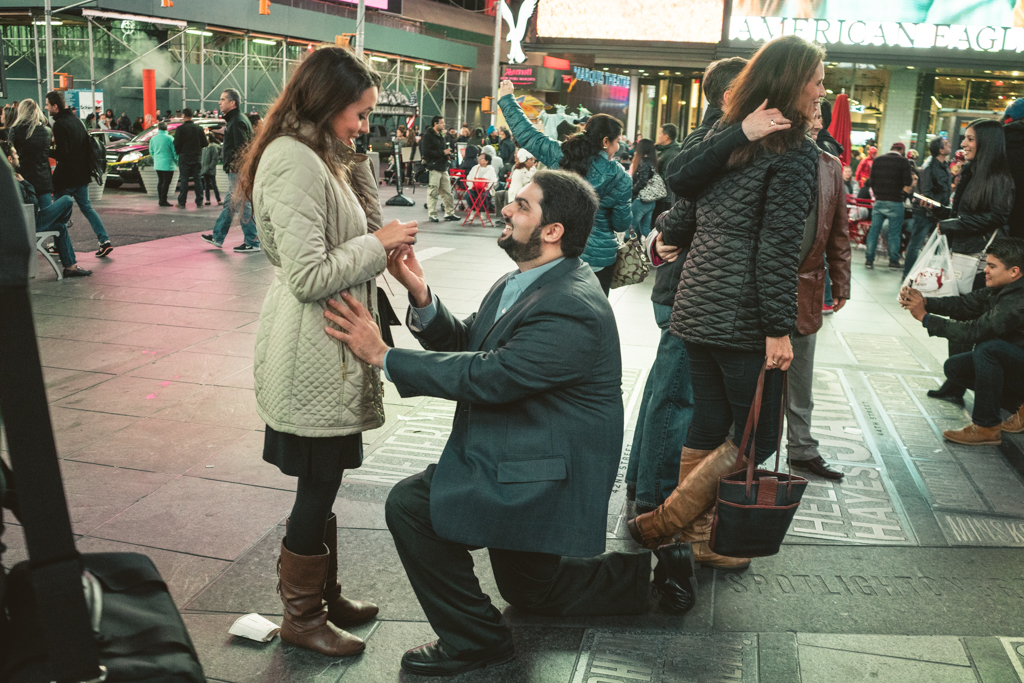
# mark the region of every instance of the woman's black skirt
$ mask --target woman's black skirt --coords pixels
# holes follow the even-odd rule
[[[340,479],[344,470],[359,468],[362,462],[362,433],[343,436],[327,437],[306,437],[279,432],[266,425],[263,458],[266,462],[276,465],[285,475],[307,478],[316,481],[335,481]]]

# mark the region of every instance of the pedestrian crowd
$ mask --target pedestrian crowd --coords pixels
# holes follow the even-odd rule
[[[790,35],[768,42],[751,57],[717,60],[706,69],[702,87],[708,104],[700,126],[681,140],[674,124],[661,125],[657,139],[624,144],[622,122],[601,112],[550,137],[530,121],[505,80],[497,101],[508,127],[493,132],[448,129],[439,115],[419,137],[409,128],[401,136],[429,172],[428,220],[457,220],[450,170],[462,169],[473,202],[493,203],[502,229],[496,243],[515,264],[465,320],[455,317],[430,284],[415,254],[417,222],[384,222],[371,162],[355,149],[377,101],[381,76],[346,49],[327,47],[309,54],[256,129],[240,111],[238,93],[225,89],[219,102],[227,124],[218,150],[194,123],[188,109],[173,139],[162,129],[149,144],[160,174],[179,168],[181,206],[192,184],[198,205],[219,158],[229,176],[223,210],[206,242],[220,248],[238,211],[245,241],[234,251],[265,253],[276,273],[261,310],[254,361],[257,412],[266,425],[262,458],[298,482],[277,562],[285,642],[331,656],[357,655],[366,645],[346,629],[375,618],[377,606],[342,595],[335,502],[345,471],[363,464],[362,433],[385,425],[382,376],[403,396],[429,396],[457,401],[452,432],[437,463],[395,485],[387,498],[384,515],[403,566],[438,640],[407,651],[401,665],[408,673],[445,676],[504,663],[516,656],[510,629],[477,580],[470,551],[486,547],[502,599],[523,611],[559,617],[644,613],[651,595],[668,611],[684,613],[696,603],[695,565],[740,570],[751,558],[716,552],[713,535],[719,477],[779,455],[784,438],[791,467],[829,480],[843,479],[843,467],[826,462],[812,433],[815,348],[824,315],[841,311],[852,296],[850,222],[871,211],[864,263],[871,268],[884,231],[890,266],[907,276],[898,301],[930,334],[950,341],[945,384],[928,395],[961,403],[968,388],[976,393],[971,425],[944,433],[948,440],[967,445],[999,444],[1002,433],[1024,433],[1024,254],[1017,183],[1023,182],[1007,151],[1024,144],[1024,101],[1011,105],[1003,122],[975,120],[965,131],[963,164],[950,168],[950,144],[937,137],[920,168],[899,142],[883,155],[870,145],[855,170],[837,160],[842,146],[829,133],[822,47]],[[662,335],[643,393],[627,469],[628,531],[641,550],[605,553],[607,503],[618,469],[625,423],[619,331],[608,298],[626,233],[642,236],[655,273],[653,315]],[[102,257],[111,247],[83,189],[84,128],[51,92],[53,151],[41,113],[19,109],[13,140],[27,184],[39,194],[67,199],[43,219],[68,220],[73,198],[96,230]],[[927,254],[933,230],[978,273],[956,296],[938,297],[914,285],[916,253]],[[386,271],[408,292],[407,325],[422,349],[395,348],[388,327],[394,313],[375,279]],[[905,260],[900,262],[902,225],[909,209],[911,220]],[[44,154],[57,156],[57,173],[39,176]],[[850,210],[848,197],[867,193],[873,203]],[[165,204],[170,181],[161,176],[161,203]]]

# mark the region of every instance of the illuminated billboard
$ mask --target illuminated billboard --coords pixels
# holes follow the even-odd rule
[[[962,50],[989,52],[1024,52],[1024,6],[1007,0],[859,0],[855,3],[848,0],[732,0],[732,16],[729,29],[729,40],[761,42],[783,35],[795,35],[826,45]]]
[[[722,24],[725,0],[587,0],[584,4],[577,0],[539,0],[536,27],[538,37],[630,41],[705,43],[718,43],[722,36]]]

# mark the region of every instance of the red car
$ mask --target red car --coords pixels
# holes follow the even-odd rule
[[[142,183],[138,169],[139,161],[149,156],[148,148],[149,140],[158,132],[158,127],[154,125],[131,139],[113,143],[106,147],[107,171],[108,181],[116,179],[123,183]],[[224,118],[192,118],[193,123],[203,128],[212,130],[216,139],[221,141],[225,124]],[[176,128],[183,123],[183,119],[175,118],[167,120],[169,134],[173,135]]]

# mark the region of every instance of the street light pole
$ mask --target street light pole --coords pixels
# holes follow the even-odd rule
[[[365,40],[365,0],[358,0],[356,33],[355,40],[355,52],[356,56],[362,59],[364,50]]]
[[[501,10],[501,6],[504,0],[497,0],[494,5],[495,19],[494,49],[491,79],[492,93],[493,97],[492,104],[491,125],[497,127],[497,107],[499,84],[499,73],[502,21]]]
[[[47,92],[53,91],[53,72],[54,68],[53,57],[52,11],[52,0],[45,0],[45,29],[46,51],[46,74]]]

